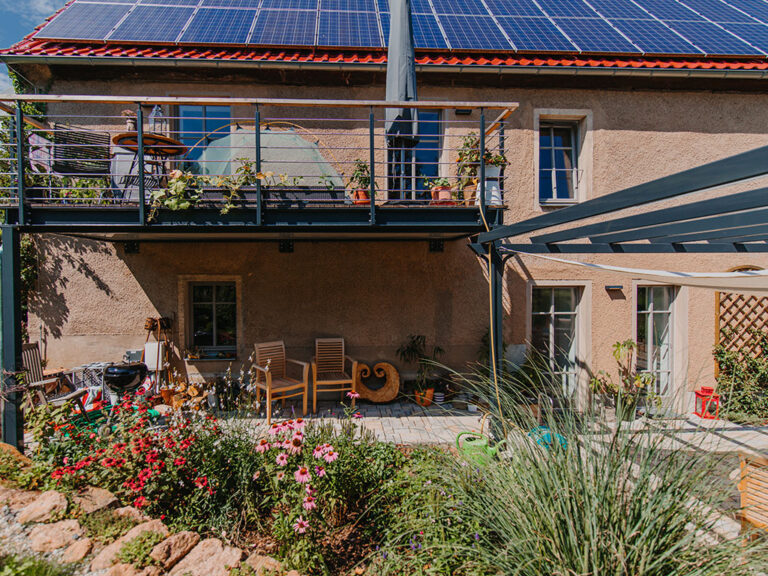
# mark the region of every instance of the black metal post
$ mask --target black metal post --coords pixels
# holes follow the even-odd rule
[[[376,222],[375,205],[375,118],[373,109],[371,108],[369,115],[369,136],[370,170],[370,224],[374,226]]]
[[[145,204],[145,172],[144,149],[144,143],[143,110],[141,105],[138,105],[136,123],[137,121],[137,159],[139,206],[139,225],[146,225]]]
[[[260,110],[257,104],[254,115],[255,125],[255,166],[257,173],[261,173],[261,141],[260,118]],[[259,227],[262,223],[262,187],[261,180],[257,177],[256,184],[257,197],[256,202],[256,222]]]
[[[489,280],[491,284],[491,324],[490,329],[492,337],[491,340],[491,358],[495,365],[498,375],[503,374],[503,355],[504,351],[503,340],[503,288],[504,262],[499,250],[498,242],[488,245],[489,261]]]
[[[505,152],[505,122],[502,118],[499,123],[499,127],[498,131],[499,135],[499,154],[504,156]],[[501,165],[499,180],[498,184],[502,201],[503,204],[504,198],[505,164]],[[495,223],[497,225],[503,224],[503,212],[497,209]]]
[[[26,221],[24,191],[24,140],[23,113],[21,107],[21,102],[17,102],[15,120],[16,125],[15,129],[16,135],[16,181],[18,205],[18,219],[20,224],[24,225]]]
[[[487,223],[485,184],[485,165],[484,161],[485,149],[485,114],[483,109],[481,107],[480,114],[479,147],[479,183],[478,187],[480,202],[480,208],[484,219]]]
[[[9,391],[18,385],[15,375],[22,367],[21,357],[22,341],[20,279],[20,233],[18,227],[2,225],[2,255],[1,259],[2,269],[1,273],[2,293],[1,297],[2,309],[2,382],[3,386],[2,403],[2,441],[23,451],[23,418],[21,408],[22,396],[20,392]]]

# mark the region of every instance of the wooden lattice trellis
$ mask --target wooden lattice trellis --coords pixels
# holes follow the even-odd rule
[[[760,340],[754,333],[768,331],[768,297],[762,297],[734,293],[716,292],[716,343],[725,347],[726,350],[737,352],[741,355],[755,357],[763,353],[760,344]],[[736,269],[740,271],[758,269],[753,267]]]

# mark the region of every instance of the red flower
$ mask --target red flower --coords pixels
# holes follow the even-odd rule
[[[207,486],[208,482],[206,475],[201,477],[199,477],[194,480],[195,485],[202,489],[203,488]]]
[[[133,506],[136,508],[140,508],[146,505],[147,501],[147,499],[143,496],[138,496],[133,502]]]
[[[186,459],[184,458],[178,457],[180,458],[176,458],[173,463],[174,463],[175,466],[182,466],[186,463]]]

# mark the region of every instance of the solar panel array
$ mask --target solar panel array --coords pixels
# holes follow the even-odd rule
[[[768,56],[768,0],[412,0],[415,48],[419,49],[496,52],[556,52],[726,56],[731,55]],[[74,0],[35,34],[40,39],[212,45],[235,45],[357,48],[382,48],[387,45],[390,23],[388,0]]]

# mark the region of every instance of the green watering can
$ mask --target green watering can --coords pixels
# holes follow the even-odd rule
[[[467,431],[458,434],[456,438],[456,446],[460,454],[468,461],[480,466],[487,465],[497,454],[500,448],[503,444],[503,441],[492,447],[489,439],[485,434]]]

